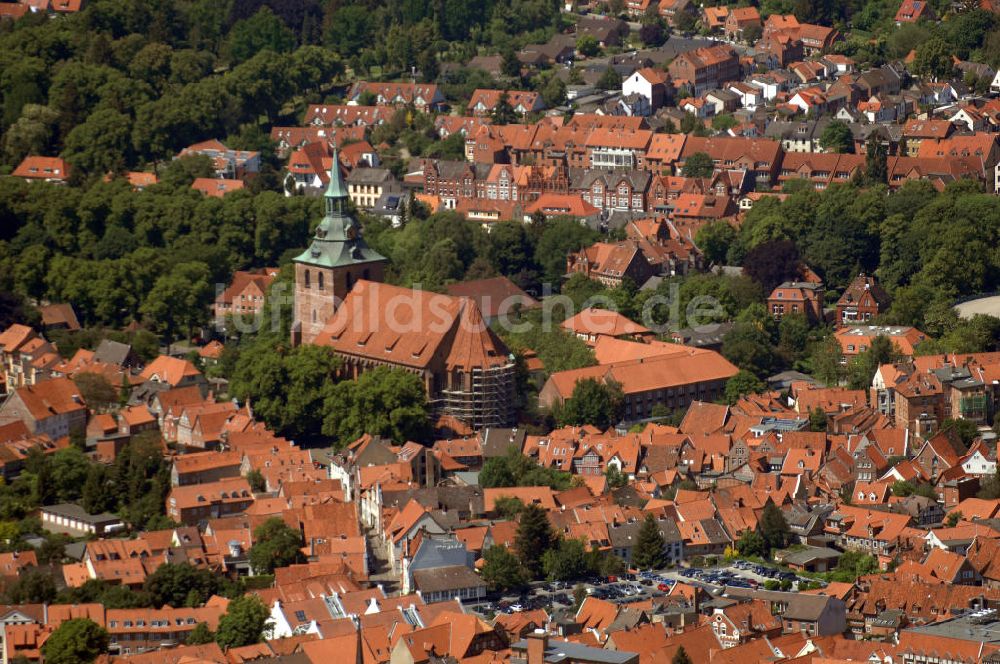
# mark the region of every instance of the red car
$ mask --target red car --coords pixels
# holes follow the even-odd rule
[[[660,583],[657,587],[659,591],[666,592],[668,592],[671,588],[672,587],[668,584],[664,583]]]

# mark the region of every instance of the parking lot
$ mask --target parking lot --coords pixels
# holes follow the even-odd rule
[[[666,595],[676,583],[681,582],[701,588],[713,594],[719,594],[725,586],[748,588],[762,587],[770,580],[791,582],[791,590],[796,591],[800,582],[815,580],[799,577],[793,573],[746,561],[737,561],[727,566],[708,568],[676,568],[653,572],[641,572],[636,575],[627,574],[619,577],[581,579],[575,582],[535,582],[521,594],[507,594],[498,597],[494,596],[483,602],[469,607],[483,614],[510,613],[539,609],[549,611],[572,608],[575,603],[573,594],[576,586],[583,586],[589,596],[619,604],[626,604]]]

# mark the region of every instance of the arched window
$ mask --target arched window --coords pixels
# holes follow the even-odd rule
[[[323,290],[324,288],[324,273],[322,272],[318,272],[318,286],[319,290]]]
[[[304,284],[306,288],[310,287],[311,278],[310,271],[307,269],[304,274]]]
[[[368,280],[370,279],[370,272],[368,268],[363,269],[363,279]]]
[[[345,279],[346,287],[347,291],[350,291],[353,285],[353,278],[351,273],[347,271]]]
[[[317,321],[317,313],[315,309],[313,309],[312,312],[312,322],[315,324]]]

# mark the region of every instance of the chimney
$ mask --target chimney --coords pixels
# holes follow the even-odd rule
[[[545,653],[548,643],[548,634],[542,629],[536,629],[534,632],[526,636],[527,644],[527,653],[526,664],[545,664]]]

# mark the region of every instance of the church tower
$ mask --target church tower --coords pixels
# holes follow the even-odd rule
[[[387,259],[366,245],[361,236],[359,225],[347,210],[348,191],[340,172],[338,150],[334,145],[329,184],[324,195],[325,213],[316,230],[309,248],[295,259],[295,296],[292,340],[294,345],[312,342],[358,279],[382,282]]]

